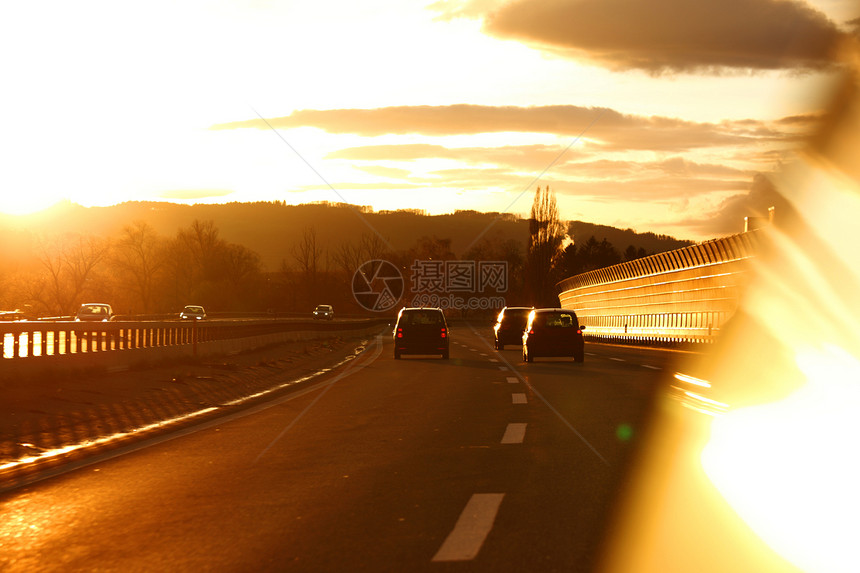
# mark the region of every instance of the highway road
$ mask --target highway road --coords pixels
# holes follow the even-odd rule
[[[644,429],[649,403],[662,376],[670,374],[678,352],[589,344],[584,365],[565,359],[539,359],[533,364],[522,364],[519,346],[494,352],[489,331],[459,324],[452,328],[451,358],[409,357],[394,361],[390,338],[381,335],[347,366],[278,400],[165,438],[156,444],[0,495],[0,571],[588,571],[592,569],[619,484]]]

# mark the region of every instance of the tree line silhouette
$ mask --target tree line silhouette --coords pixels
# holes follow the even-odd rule
[[[338,315],[365,313],[350,290],[354,273],[366,261],[381,259],[394,263],[401,271],[408,290],[414,261],[505,261],[508,274],[506,297],[508,305],[557,306],[556,283],[566,277],[651,254],[630,244],[622,254],[605,238],[599,241],[594,235],[578,243],[568,238],[566,226],[559,221],[553,193],[547,188],[537,190],[525,235],[518,238],[500,233],[488,234],[462,253],[454,253],[451,239],[422,234],[410,247],[394,250],[386,239],[372,232],[323,242],[316,224],[304,227],[297,243],[280,246],[283,254],[279,268],[266,270],[258,253],[244,245],[225,240],[214,220],[196,220],[167,237],[148,223],[138,220],[123,226],[120,234],[109,237],[70,232],[33,238],[28,259],[0,257],[0,310],[25,309],[34,316],[71,316],[85,302],[108,302],[120,315],[164,315],[178,312],[185,304],[198,304],[215,313],[309,313],[318,304],[333,304]]]

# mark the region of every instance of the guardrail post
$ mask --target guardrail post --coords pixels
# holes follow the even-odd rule
[[[192,354],[196,359],[198,351],[197,345],[198,341],[198,326],[195,320],[192,326]]]

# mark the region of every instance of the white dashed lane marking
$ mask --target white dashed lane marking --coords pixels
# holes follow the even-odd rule
[[[502,444],[519,444],[523,442],[527,424],[525,423],[509,423],[507,426],[501,441]]]
[[[662,368],[650,365],[644,364],[643,363],[642,367],[654,370],[662,370]]]
[[[526,404],[527,402],[526,394],[522,393],[514,393],[511,395],[512,399],[512,403],[515,404]]]
[[[519,382],[519,379],[515,377],[507,377],[506,379],[508,383],[513,384],[515,384]]]
[[[476,557],[492,527],[504,495],[503,493],[482,493],[473,495],[460,515],[453,529],[433,558],[433,562],[448,561],[469,561]]]
[[[609,357],[609,359],[614,361],[621,362],[625,362],[625,360],[620,358],[614,357]]]

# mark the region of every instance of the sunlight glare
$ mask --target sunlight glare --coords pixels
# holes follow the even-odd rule
[[[702,454],[702,463],[706,473],[729,503],[757,534],[783,556],[805,570],[841,572],[857,571],[860,565],[854,546],[856,534],[856,517],[860,511],[860,495],[856,486],[860,479],[860,468],[850,452],[845,451],[845,438],[856,434],[856,418],[860,403],[860,361],[841,348],[830,346],[819,350],[809,350],[796,355],[797,364],[807,378],[807,384],[782,401],[736,410],[713,420],[710,440]]]

